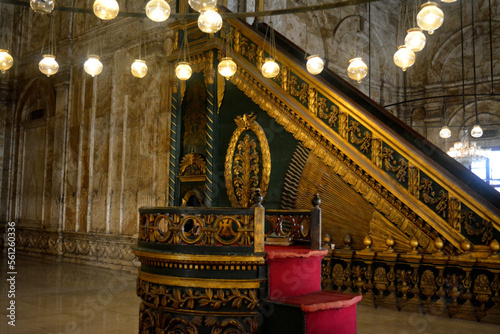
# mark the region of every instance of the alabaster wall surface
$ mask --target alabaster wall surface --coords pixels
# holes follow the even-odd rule
[[[170,116],[168,102],[170,74],[172,70],[164,60],[171,51],[173,34],[166,24],[158,25],[137,19],[119,18],[111,22],[102,22],[92,15],[57,12],[53,15],[57,58],[61,68],[56,75],[47,78],[37,70],[42,44],[47,48],[47,31],[50,21],[49,17],[35,14],[28,8],[5,5],[7,12],[2,12],[2,25],[10,24],[12,52],[15,58],[15,66],[2,78],[13,94],[3,95],[0,140],[2,169],[1,221],[17,221],[20,234],[26,235],[26,245],[20,244],[21,249],[41,249],[44,244],[50,244],[51,236],[32,231],[40,229],[92,235],[133,236],[137,233],[138,207],[167,205],[170,126]],[[54,245],[50,247],[54,252],[89,257],[90,253],[83,251],[88,245],[88,241],[77,234],[63,234],[71,242],[61,241],[61,247]],[[99,54],[104,67],[103,73],[93,78],[84,72],[83,64],[89,53]],[[130,73],[130,64],[140,56],[148,63],[149,73],[143,80],[135,78]],[[31,120],[29,115],[38,110],[44,110],[42,119]],[[138,3],[130,0],[130,10],[139,11]],[[11,22],[3,20],[5,16],[14,18]],[[89,7],[92,1],[85,1]]]
[[[137,233],[138,207],[167,205],[170,128],[170,82],[173,70],[165,59],[173,49],[173,33],[166,23],[158,24],[146,19],[120,18],[105,23],[92,15],[62,12],[49,16],[36,15],[30,8],[4,4],[1,20],[4,39],[15,59],[15,65],[0,79],[0,170],[2,177],[0,193],[0,222],[16,220],[20,228],[39,229],[64,232],[72,242],[54,241],[55,252],[86,256],[82,235],[132,236]],[[460,2],[441,5],[446,16],[444,25],[431,36],[425,49],[417,55],[417,62],[405,74],[393,64],[392,56],[402,41],[401,16],[403,1],[385,0],[370,4],[331,10],[260,18],[266,22],[272,21],[276,30],[311,54],[316,53],[325,58],[330,68],[446,151],[459,136],[459,130],[473,125],[475,119],[473,91],[477,87],[479,119],[485,130],[490,130],[478,143],[484,147],[500,145],[499,84],[500,3],[492,1],[490,30],[489,1],[475,0],[475,45],[476,81],[473,72],[471,1],[463,1],[464,45],[460,31]],[[55,52],[61,68],[56,75],[46,79],[37,68],[42,53],[46,53],[51,16],[54,22]],[[349,58],[362,55],[370,68],[370,75],[359,84],[346,77]],[[262,2],[264,10],[323,4],[316,0],[281,0]],[[82,70],[88,54],[99,54],[105,70],[93,79]],[[130,73],[130,64],[139,56],[147,61],[150,73],[143,79],[135,79]],[[256,1],[229,1],[221,2],[233,11],[254,11]],[[118,1],[123,11],[142,11],[145,1]],[[39,247],[41,240],[52,240],[53,235],[38,234],[26,240],[26,249]],[[445,124],[452,126],[452,138],[444,141],[438,137],[439,128]],[[464,50],[465,114],[462,107],[462,45]],[[38,110],[44,110],[43,118],[32,120],[29,116]],[[77,2],[80,7],[91,8],[92,0]],[[60,6],[74,6],[74,1],[60,0]],[[414,11],[414,2],[409,0],[410,16]],[[414,101],[404,104],[397,104],[405,99]],[[176,12],[175,4],[171,2],[172,12]]]

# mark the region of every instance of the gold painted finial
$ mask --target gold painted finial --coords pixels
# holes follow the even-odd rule
[[[440,237],[437,237],[434,241],[434,246],[437,251],[435,252],[438,253],[442,253],[442,250],[444,246],[444,243]]]
[[[465,252],[464,253],[468,254],[472,248],[472,244],[466,239],[464,239],[460,245],[461,250]]]
[[[498,253],[500,250],[500,243],[495,239],[493,240],[492,240],[489,246],[491,253],[491,255],[489,256],[494,256],[498,257]]]
[[[368,234],[364,237],[363,242],[364,246],[365,244],[365,251],[372,251],[371,246],[373,242],[373,241],[370,235]]]
[[[417,238],[414,236],[410,239],[409,244],[412,249],[410,252],[412,254],[416,254],[418,253],[417,248],[419,246],[419,242]]]
[[[386,240],[385,242],[387,246],[387,252],[394,252],[393,246],[395,245],[395,239],[391,236],[393,235],[389,235]]]

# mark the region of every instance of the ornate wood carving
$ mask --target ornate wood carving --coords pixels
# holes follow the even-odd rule
[[[265,198],[269,184],[271,168],[271,160],[269,146],[264,132],[262,128],[256,121],[256,117],[253,113],[243,115],[235,120],[237,127],[232,136],[229,145],[226,156],[225,165],[225,181],[227,193],[232,206],[247,208],[253,203],[253,193],[255,188],[260,188],[262,196]],[[257,143],[247,134],[240,140],[240,136],[246,131],[252,131],[258,139],[259,146],[257,147]],[[259,156],[258,148],[259,147],[261,159]],[[261,179],[259,184],[259,175],[261,175]]]
[[[184,156],[181,161],[179,168],[179,177],[192,176],[198,176],[205,175],[206,171],[206,162],[204,157],[200,154],[195,153],[191,153]]]

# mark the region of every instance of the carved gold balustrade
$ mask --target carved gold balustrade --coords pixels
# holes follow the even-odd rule
[[[475,257],[470,254],[458,255],[446,255],[441,251],[442,245],[439,239],[434,246],[438,250],[434,253],[425,253],[414,239],[410,240],[411,251],[396,253],[393,248],[394,240],[390,235],[386,240],[387,250],[371,251],[371,242],[364,242],[367,248],[359,250],[350,249],[352,241],[349,236],[339,248],[330,250],[330,254],[323,260],[322,271],[322,288],[328,290],[359,293],[363,295],[362,303],[378,307],[384,307],[400,310],[421,312],[436,315],[500,324],[500,282],[499,278],[500,268],[500,259],[498,255],[498,244],[495,240],[490,243],[489,256]],[[465,243],[462,247],[464,251],[471,246]]]

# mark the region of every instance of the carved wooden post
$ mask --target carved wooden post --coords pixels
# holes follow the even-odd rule
[[[264,234],[265,212],[265,208],[261,205],[263,198],[258,187],[255,191],[253,198],[255,204],[254,205],[254,253],[259,253],[264,252]]]
[[[321,201],[318,194],[315,194],[313,200],[312,199],[313,208],[311,212],[311,249],[316,250],[321,248],[321,211],[320,207]]]

